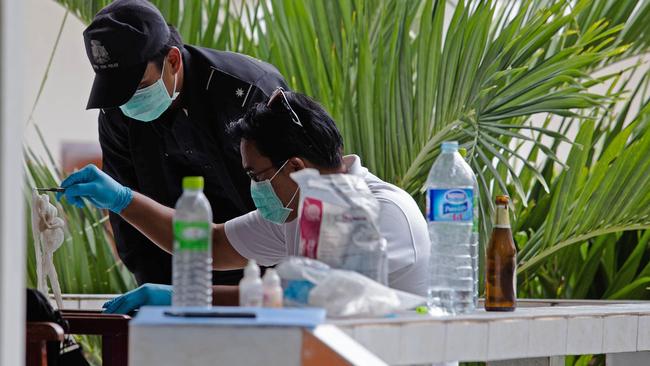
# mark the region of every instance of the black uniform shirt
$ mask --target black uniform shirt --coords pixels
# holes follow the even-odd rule
[[[186,45],[183,51],[184,83],[178,107],[169,109],[157,119],[148,123],[127,118],[118,108],[101,111],[99,115],[99,139],[103,154],[103,170],[122,184],[153,199],[166,206],[173,208],[182,191],[181,183],[184,176],[196,175],[205,177],[205,193],[211,204],[214,222],[221,223],[251,211],[254,207],[250,195],[250,180],[243,171],[239,154],[226,133],[227,124],[241,117],[250,106],[267,98],[277,86],[287,87],[282,75],[271,65],[241,54],[218,51]],[[111,213],[110,218],[120,258],[140,283],[171,283],[171,256],[159,248],[117,215]],[[216,272],[213,278],[215,284],[236,284],[241,276],[241,271]]]

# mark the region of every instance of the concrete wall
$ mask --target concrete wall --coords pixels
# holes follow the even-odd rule
[[[86,111],[85,107],[94,75],[86,56],[82,36],[84,26],[74,15],[69,14],[42,94],[33,115],[33,122],[39,126],[56,160],[60,158],[60,144],[64,141],[97,141],[97,110]],[[52,0],[24,0],[26,30],[24,47],[16,51],[24,52],[25,77],[24,82],[24,99],[25,121],[31,110],[43,78],[65,11],[62,7]],[[25,130],[25,143],[41,155],[45,151],[36,134],[34,126],[30,124]]]
[[[25,294],[24,283],[25,263],[24,228],[24,211],[22,195],[23,183],[21,152],[21,142],[22,96],[23,56],[22,52],[23,30],[22,15],[23,5],[22,1],[0,1],[0,365],[22,366],[24,364]]]

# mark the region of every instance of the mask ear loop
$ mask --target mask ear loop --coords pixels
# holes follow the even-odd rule
[[[269,180],[270,183],[279,173],[286,165],[288,163],[289,159],[287,159],[283,164]]]
[[[287,164],[289,161],[289,159],[285,161],[285,162],[276,172],[269,180],[269,182],[271,182]],[[286,209],[292,203],[300,189],[301,188],[297,188],[290,200],[285,207]]]
[[[300,189],[299,186],[294,193],[290,200],[285,207],[285,208],[289,208],[288,207],[293,201]],[[293,210],[292,208],[291,210]]]
[[[172,101],[176,99],[179,94],[179,92],[176,92],[177,78],[178,71],[175,73],[174,74],[174,81],[172,95],[169,97],[173,100]],[[163,59],[163,64],[161,72],[161,76],[160,78],[162,81],[164,74],[164,70],[167,58],[166,56],[164,60]],[[164,85],[164,81],[163,79],[163,83]]]

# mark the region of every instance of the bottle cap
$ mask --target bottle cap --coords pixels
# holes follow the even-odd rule
[[[510,198],[508,195],[497,195],[495,200],[496,204],[508,205]]]
[[[267,269],[263,278],[263,284],[266,286],[279,286],[280,284],[280,278],[275,269],[271,268]]]
[[[244,270],[244,276],[246,277],[250,277],[259,278],[260,276],[260,270],[255,260],[251,258],[246,266]]]
[[[200,176],[187,176],[189,177],[184,177],[182,181],[182,185],[183,189],[200,190],[204,189],[204,178]]]
[[[444,153],[453,152],[457,152],[458,150],[458,142],[456,141],[444,141],[441,146],[443,154]]]

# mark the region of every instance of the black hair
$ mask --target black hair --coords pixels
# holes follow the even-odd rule
[[[291,107],[297,115],[303,127],[293,122],[290,113],[284,104],[279,100],[275,100],[271,106],[267,108],[267,102],[258,103],[250,108],[240,120],[231,123],[228,130],[230,135],[237,146],[242,139],[254,142],[260,153],[269,158],[275,167],[279,167],[288,159],[292,157],[300,157],[305,159],[320,168],[337,168],[341,166],[343,142],[342,137],[332,117],[326,112],[322,106],[307,96],[298,93],[284,92]]]
[[[167,24],[169,28],[170,34],[169,40],[167,42],[158,53],[157,53],[148,61],[154,63],[158,69],[158,70],[162,70],[163,63],[165,59],[172,47],[176,47],[182,51],[183,49],[183,41],[181,36],[175,27],[171,24]]]

